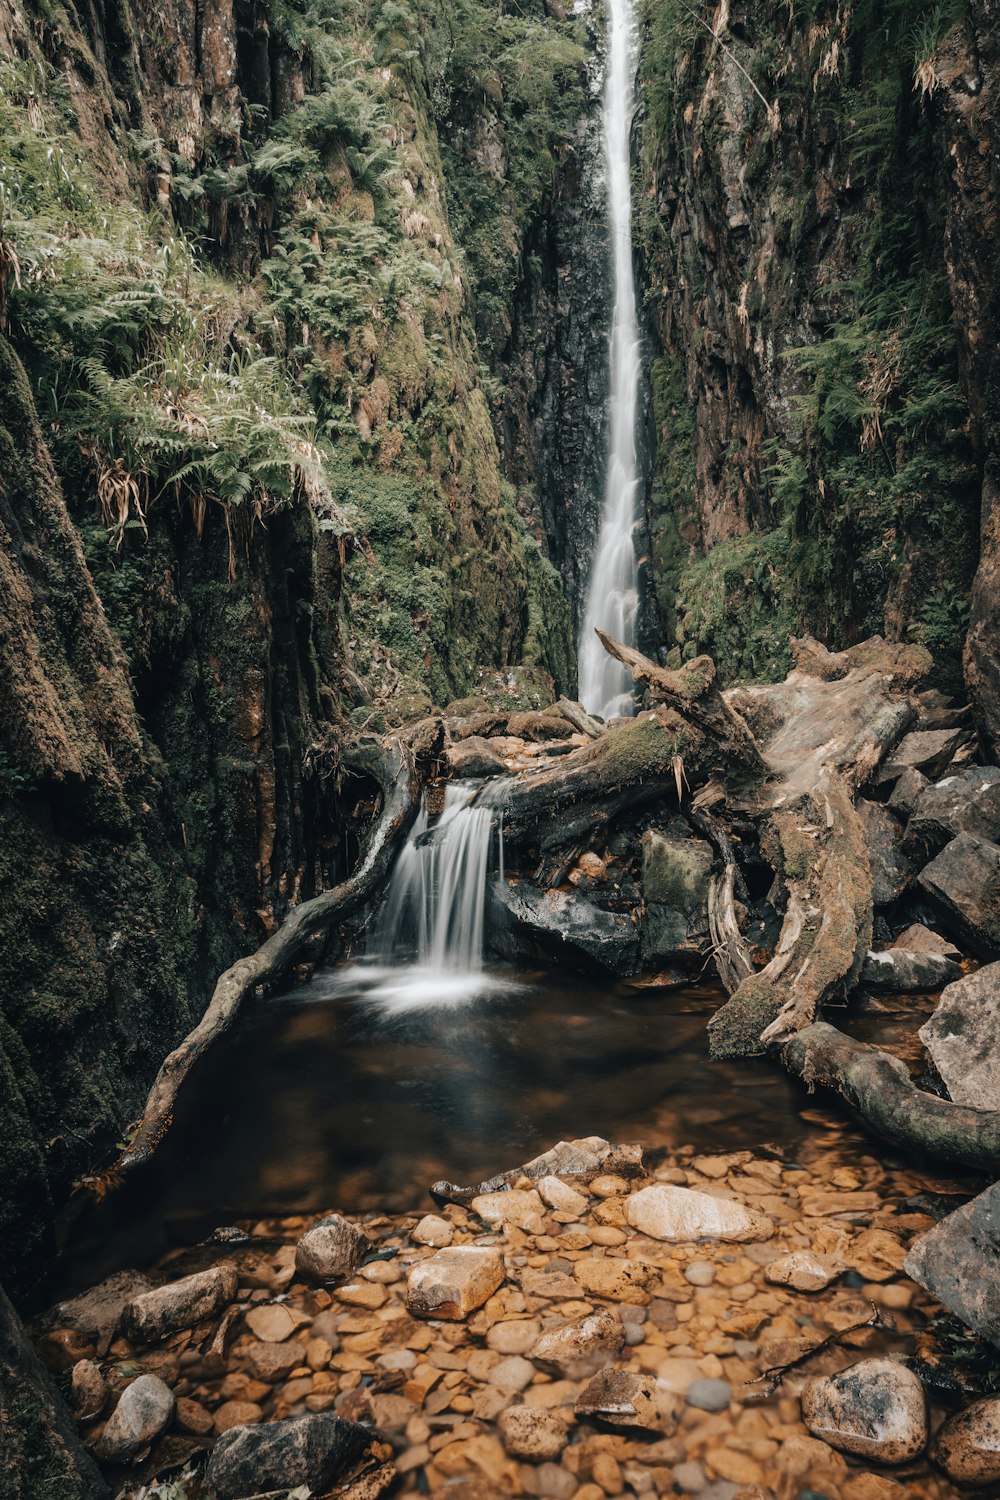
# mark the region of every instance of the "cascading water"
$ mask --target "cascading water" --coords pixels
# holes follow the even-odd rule
[[[447,787],[442,815],[432,828],[425,801],[395,867],[370,950],[372,961],[364,970],[366,992],[387,1009],[398,1010],[471,998],[492,986],[483,972],[484,913],[493,824],[505,780],[501,778],[486,786],[461,782]],[[502,814],[499,837],[502,871]]]
[[[614,283],[614,305],[610,352],[610,442],[602,519],[590,576],[579,655],[580,700],[588,710],[606,717],[634,712],[630,672],[605,652],[594,631],[599,628],[627,644],[635,644],[638,609],[638,569],[634,538],[639,483],[636,432],[641,359],[631,239],[630,133],[633,114],[637,40],[631,0],[609,0],[609,46],[604,98],[605,153]]]

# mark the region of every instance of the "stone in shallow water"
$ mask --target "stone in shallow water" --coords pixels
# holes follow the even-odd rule
[[[577,1398],[575,1409],[577,1416],[597,1418],[611,1427],[655,1429],[661,1425],[661,1414],[656,1381],[650,1376],[627,1370],[605,1368],[597,1373]]]
[[[442,1249],[428,1259],[416,1263],[409,1272],[406,1303],[408,1311],[414,1316],[452,1320],[460,1320],[485,1303],[504,1281],[506,1273],[503,1256],[492,1248],[463,1245]]]
[[[996,1183],[913,1242],[905,1260],[906,1273],[930,1292],[969,1327],[1000,1347],[1000,1183]]]
[[[687,1402],[691,1407],[710,1412],[720,1412],[727,1409],[732,1399],[732,1388],[726,1380],[703,1377],[692,1382],[685,1393]]]
[[[221,1265],[140,1294],[124,1307],[122,1318],[124,1328],[131,1337],[142,1342],[150,1342],[174,1331],[189,1327],[220,1312],[238,1293],[238,1279],[235,1270],[230,1265]]]
[[[588,1198],[555,1176],[549,1175],[540,1179],[538,1183],[538,1192],[543,1202],[555,1211],[580,1216],[587,1210]]]
[[[774,1233],[774,1226],[766,1216],[733,1200],[718,1198],[686,1188],[657,1183],[632,1195],[624,1202],[625,1217],[631,1226],[655,1239],[667,1241],[691,1241],[703,1238],[714,1238],[737,1242],[767,1239]]]
[[[525,1406],[512,1406],[499,1415],[498,1426],[505,1449],[511,1456],[530,1461],[541,1462],[557,1459],[568,1441],[569,1421],[559,1412],[539,1410]]]
[[[787,1285],[798,1291],[809,1292],[821,1290],[828,1286],[839,1274],[839,1268],[826,1257],[811,1251],[796,1251],[770,1262],[765,1268],[765,1277],[768,1282],[779,1285]]]
[[[373,1436],[365,1429],[328,1412],[250,1426],[232,1428],[219,1439],[206,1470],[206,1492],[215,1500],[241,1500],[270,1491],[286,1492],[302,1485],[319,1494],[325,1493],[365,1450]]]
[[[472,1199],[471,1210],[489,1224],[512,1224],[518,1227],[530,1228],[536,1224],[540,1230],[544,1206],[539,1194],[533,1190],[512,1190],[484,1194]]]
[[[129,1462],[150,1446],[172,1421],[175,1410],[175,1399],[172,1392],[162,1379],[154,1375],[142,1375],[125,1388],[95,1448],[96,1456],[104,1462],[117,1463]]]
[[[546,1370],[576,1380],[585,1378],[620,1355],[625,1339],[625,1332],[620,1318],[608,1309],[600,1308],[586,1316],[544,1332],[531,1352],[532,1360]]]
[[[297,1273],[307,1279],[318,1282],[341,1280],[351,1276],[371,1247],[368,1239],[358,1227],[338,1214],[331,1214],[318,1221],[299,1239],[295,1252],[295,1268]]]
[[[1000,963],[993,963],[947,986],[931,1018],[919,1029],[919,1035],[955,1103],[983,1110],[1000,1110]]]
[[[656,1266],[640,1261],[622,1258],[584,1257],[574,1263],[573,1269],[576,1280],[585,1291],[606,1300],[627,1303],[643,1303],[648,1301],[648,1288],[659,1279],[660,1273]]]
[[[257,1339],[269,1342],[281,1342],[290,1337],[298,1328],[308,1321],[305,1316],[296,1312],[285,1304],[272,1304],[253,1308],[246,1313],[244,1322]]]
[[[1000,1482],[1000,1396],[976,1401],[964,1410],[948,1418],[935,1436],[930,1455],[956,1484],[981,1486]]]
[[[810,1380],[802,1393],[802,1415],[809,1432],[840,1450],[888,1464],[906,1463],[919,1455],[927,1441],[927,1416],[924,1392],[917,1375],[890,1359],[874,1358],[861,1361],[832,1376]]]
[[[433,1215],[425,1215],[410,1233],[410,1237],[415,1243],[428,1245],[437,1248],[442,1248],[451,1244],[454,1234],[453,1225],[441,1216]]]

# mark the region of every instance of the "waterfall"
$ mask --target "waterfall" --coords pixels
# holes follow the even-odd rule
[[[609,657],[594,634],[597,627],[627,644],[635,644],[638,608],[638,574],[634,535],[639,484],[636,435],[640,364],[640,346],[631,240],[630,134],[633,113],[637,39],[631,0],[609,0],[609,47],[603,106],[609,219],[613,262],[614,306],[610,350],[610,438],[602,518],[590,575],[579,656],[580,698],[587,710],[607,717],[634,711],[630,671]]]
[[[483,975],[484,914],[493,820],[506,778],[485,785],[465,782],[447,786],[443,812],[432,827],[425,800],[409,837],[396,862],[386,898],[371,945],[370,995],[394,1010],[473,997],[491,985]],[[503,865],[501,818],[500,861]]]

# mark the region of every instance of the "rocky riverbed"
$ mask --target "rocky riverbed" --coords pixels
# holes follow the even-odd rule
[[[903,1269],[907,1250],[972,1188],[856,1154],[846,1167],[837,1117],[815,1110],[816,1132],[793,1159],[779,1150],[704,1157],[692,1147],[649,1153],[592,1139],[556,1147],[490,1192],[456,1190],[427,1215],[293,1217],[219,1229],[210,1241],[167,1258],[149,1278],[128,1271],[49,1312],[35,1327],[39,1350],[66,1387],[82,1428],[116,1495],[235,1499],[262,1493],[351,1496],[442,1494],[460,1500],[516,1495],[585,1500],[642,1495],[698,1495],[704,1500],[885,1500],[956,1495],[955,1480],[988,1488],[1000,1481],[996,1438],[1000,1397],[951,1416],[927,1387],[927,1324],[943,1310]],[[776,1381],[760,1377],[828,1341],[834,1341]]]

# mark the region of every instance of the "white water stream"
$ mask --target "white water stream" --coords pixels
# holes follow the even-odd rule
[[[630,168],[630,137],[634,106],[634,83],[637,60],[637,35],[632,0],[609,0],[609,44],[603,108],[606,168],[614,286],[614,305],[610,352],[610,442],[602,519],[591,570],[579,654],[579,688],[581,701],[588,710],[603,717],[634,712],[631,674],[605,652],[594,632],[597,627],[627,644],[635,644],[638,609],[638,571],[634,536],[639,483],[636,432],[641,353],[631,243],[632,202]]]

